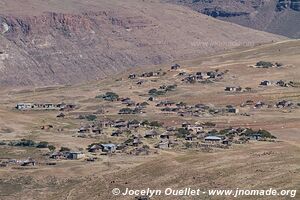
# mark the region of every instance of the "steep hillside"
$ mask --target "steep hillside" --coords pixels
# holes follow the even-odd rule
[[[195,57],[196,55],[218,51],[242,45],[253,45],[257,43],[262,43],[281,40],[281,37],[219,21],[180,6],[152,1],[129,0],[121,1],[90,0],[86,1],[72,0],[59,1],[55,0],[46,1],[38,0],[25,0],[20,7],[20,1],[12,0],[5,0],[0,2],[0,23],[1,27],[0,46],[0,86],[13,85],[36,85],[69,84],[98,79],[127,68],[139,65],[148,65],[157,64],[178,59]]]
[[[214,17],[218,19],[235,23],[248,27],[260,30],[282,35],[292,38],[300,38],[300,0],[271,0],[255,0],[251,1],[239,0],[174,0],[165,0],[165,1],[178,4],[187,6],[201,13]]]

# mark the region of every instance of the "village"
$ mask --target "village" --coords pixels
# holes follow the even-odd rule
[[[178,88],[183,86],[187,83],[218,83],[226,80],[231,70],[217,70],[205,72],[186,73],[179,64],[173,64],[167,72],[162,70],[143,72],[139,75],[129,73],[128,78],[133,85],[138,85],[154,83],[159,86],[145,89],[145,93],[140,95],[144,100],[137,101],[129,95],[123,96],[115,92],[109,91],[94,97],[103,104],[102,108],[96,112],[82,112],[85,114],[74,114],[80,112],[82,105],[74,103],[17,103],[14,109],[25,114],[31,111],[56,113],[55,116],[62,121],[75,120],[77,125],[76,129],[66,129],[58,128],[53,124],[47,123],[40,126],[40,130],[48,132],[55,131],[63,132],[67,131],[72,133],[72,137],[84,139],[91,139],[95,141],[80,149],[73,149],[66,146],[58,147],[46,141],[38,141],[23,139],[16,141],[0,141],[1,146],[9,146],[21,148],[29,148],[46,149],[38,161],[30,156],[19,160],[11,158],[1,159],[1,167],[9,166],[36,167],[41,163],[48,166],[55,165],[57,160],[81,160],[87,162],[95,162],[101,156],[127,155],[132,156],[145,156],[158,154],[162,151],[198,151],[206,153],[225,150],[240,145],[250,144],[254,142],[276,142],[277,138],[267,130],[261,129],[254,129],[247,127],[221,127],[213,120],[208,122],[207,118],[213,119],[219,117],[249,116],[255,114],[255,110],[267,109],[276,110],[287,109],[291,111],[299,108],[300,103],[284,99],[271,102],[249,100],[236,104],[218,105],[201,103],[193,104],[181,101],[168,100],[168,96],[177,92]],[[184,120],[178,124],[165,124],[163,120],[153,120],[143,119],[142,115],[150,113],[151,115],[174,116],[192,119],[188,121]],[[224,93],[254,93],[258,89],[247,87],[243,88],[239,86],[225,86]],[[158,83],[170,73],[174,74],[173,83],[165,84]],[[290,84],[279,80],[275,85],[286,87]],[[268,86],[269,82],[262,81],[259,86]]]

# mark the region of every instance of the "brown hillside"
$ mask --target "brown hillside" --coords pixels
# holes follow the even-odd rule
[[[158,1],[145,1],[133,0],[118,1],[90,0],[86,1],[72,0],[59,1],[55,0],[48,1],[34,0],[23,1],[22,5],[17,0],[5,0],[0,2],[0,27],[0,82],[1,86],[9,86],[69,84],[99,79],[118,71],[138,65],[152,65],[174,60],[191,58],[197,55],[210,53],[241,45],[251,45],[285,39],[278,36],[253,30],[229,23],[219,21],[177,5],[165,4]]]

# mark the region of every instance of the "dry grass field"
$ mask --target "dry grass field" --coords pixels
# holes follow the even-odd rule
[[[98,120],[107,119],[122,119],[154,120],[162,122],[167,126],[180,126],[184,121],[197,122],[214,122],[218,129],[229,127],[245,127],[268,130],[277,137],[276,142],[258,141],[251,141],[245,144],[234,144],[228,149],[216,149],[209,153],[194,149],[181,148],[164,150],[155,149],[151,140],[146,142],[155,153],[138,156],[122,153],[110,155],[97,155],[98,159],[94,163],[83,160],[58,160],[55,166],[45,165],[50,159],[43,155],[49,150],[30,147],[14,147],[0,144],[0,160],[33,158],[37,161],[37,165],[30,167],[21,167],[11,166],[0,168],[0,200],[55,199],[135,199],[131,196],[121,197],[112,195],[111,190],[119,187],[123,192],[125,188],[140,189],[150,188],[155,189],[192,187],[205,190],[212,189],[294,189],[300,190],[300,107],[293,108],[277,108],[273,107],[257,109],[239,106],[247,100],[260,101],[273,105],[282,100],[288,100],[300,104],[300,87],[259,86],[260,82],[264,80],[276,81],[280,80],[300,82],[300,41],[293,40],[258,46],[249,49],[244,48],[232,50],[221,54],[202,57],[196,60],[180,61],[181,68],[175,71],[170,70],[171,65],[152,66],[133,69],[103,80],[79,85],[29,89],[1,90],[0,95],[0,138],[4,141],[27,139],[38,141],[46,141],[58,148],[67,147],[75,151],[82,151],[89,155],[86,149],[93,142],[120,143],[125,140],[125,136],[117,137],[110,136],[111,131],[98,137],[74,137],[79,127],[87,121],[78,119],[78,115],[95,114]],[[155,105],[163,100],[181,101],[190,104],[207,104],[221,107],[232,105],[239,108],[240,112],[236,114],[193,116],[182,117],[174,113],[164,113]],[[175,84],[177,88],[157,98],[146,107],[145,113],[119,116],[118,111],[125,106],[118,102],[108,102],[95,97],[106,92],[115,92],[121,97],[128,97],[137,102],[144,102],[149,98],[148,91],[153,88]],[[79,108],[68,112],[64,118],[56,118],[60,111],[19,111],[13,108],[19,102],[58,103],[63,102],[76,104]],[[179,72],[195,73],[199,71],[217,70],[222,71],[229,70],[221,80],[210,83],[184,83],[178,75]],[[160,70],[167,73],[159,77],[128,79],[128,75],[132,73],[140,74],[144,72]],[[199,197],[185,197],[157,196],[150,199],[230,199],[234,198],[203,195]],[[284,65],[279,68],[252,68],[258,61],[278,62]],[[226,86],[252,87],[251,92],[224,92]],[[53,130],[41,130],[41,126],[50,124],[54,126]],[[257,199],[258,197],[244,196],[237,199]],[[287,197],[275,197],[271,199],[290,199]],[[141,85],[135,84],[139,79],[144,81]],[[97,114],[100,109],[105,110],[105,114]],[[270,197],[260,197],[259,199],[270,199]],[[143,129],[136,132],[142,134]],[[300,198],[298,194],[294,199]]]

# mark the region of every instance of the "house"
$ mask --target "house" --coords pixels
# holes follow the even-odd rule
[[[131,129],[132,128],[137,128],[141,126],[139,125],[141,125],[139,121],[135,120],[131,120],[133,121],[128,121],[127,126],[127,128]]]
[[[117,137],[121,135],[122,133],[122,131],[120,130],[115,130],[117,131],[113,131],[111,135],[112,136],[116,136]]]
[[[26,166],[30,165],[35,166],[36,162],[36,161],[31,158],[29,158],[26,160],[21,162],[21,166]]]
[[[41,130],[48,130],[53,128],[53,125],[43,125],[42,127],[41,125]]]
[[[136,78],[136,74],[131,74],[127,77],[130,79],[135,79]]]
[[[160,136],[160,139],[165,140],[166,139],[170,139],[170,137],[169,132],[164,132],[166,133],[162,133]]]
[[[273,83],[269,82],[271,81],[265,80],[261,82],[260,85],[265,86],[269,86]]]
[[[116,145],[114,144],[102,144],[100,145],[102,152],[113,153],[116,151]]]
[[[50,156],[51,159],[58,159],[65,158],[64,153],[62,152],[53,152]]]
[[[84,158],[85,154],[84,154],[81,152],[69,152],[68,156],[67,157],[68,159],[75,160],[79,159]]]
[[[230,113],[239,113],[239,109],[238,108],[230,107],[231,108],[227,108],[227,112]]]
[[[243,90],[242,89],[241,87],[227,87],[226,86],[225,91],[235,92],[239,92]]]
[[[194,140],[193,139],[193,135],[189,134],[191,135],[187,135],[185,138],[185,140],[190,141]]]
[[[163,101],[160,102],[160,103],[156,105],[157,107],[166,106],[170,106],[175,105],[175,102],[167,100]]]
[[[63,113],[59,113],[61,114],[57,115],[57,118],[64,118],[65,116],[65,114]]]
[[[265,106],[265,103],[260,101],[256,103],[254,107],[255,108],[263,108],[261,107]]]
[[[106,121],[102,121],[98,122],[98,126],[102,128],[107,128],[112,127],[113,123],[112,121],[108,120]]]
[[[289,107],[294,105],[291,101],[281,100],[283,101],[279,101],[276,105],[277,108],[282,108]]]
[[[99,127],[95,127],[95,126],[91,129],[92,133],[97,134],[101,134],[102,133],[102,129]]]
[[[152,96],[148,98],[148,101],[154,101],[154,96],[153,98]]]
[[[154,130],[149,130],[151,131],[146,132],[144,137],[147,138],[154,138],[158,136],[160,134],[158,132]]]
[[[90,128],[87,126],[83,126],[79,128],[78,133],[85,133],[89,132]]]
[[[179,64],[175,64],[171,66],[171,70],[176,70],[180,68],[181,66]]]
[[[203,129],[203,126],[197,125],[189,125],[191,124],[187,125],[186,129],[190,131],[190,132],[197,133],[201,133],[199,132],[203,131],[204,127]]]
[[[181,72],[177,74],[179,75],[177,76],[183,76],[187,75],[187,72]]]
[[[188,126],[192,125],[188,122],[184,122],[183,124],[182,122],[182,128],[186,128],[187,130]]]
[[[100,145],[94,144],[96,145],[92,145],[88,150],[88,152],[93,152],[93,153],[102,149]]]
[[[289,85],[290,84],[286,83],[282,80],[278,81],[277,80],[276,85],[277,85],[281,87],[288,87]]]
[[[189,75],[189,76],[184,78],[184,79],[181,80],[188,83],[195,83],[195,82],[197,78],[197,77],[193,75]]]
[[[219,142],[223,139],[221,137],[215,136],[208,136],[204,138],[205,142]]]
[[[113,126],[113,127],[118,128],[127,127],[127,122],[124,120],[118,120],[117,122],[116,120]]]
[[[201,109],[201,110],[205,110],[209,109],[209,106],[208,106],[204,104],[196,104],[195,107]]]
[[[141,85],[145,82],[143,80],[141,80],[135,83],[138,85]]]
[[[135,106],[136,105],[135,101],[134,101],[129,98],[128,99],[122,100],[122,104],[126,104],[128,106]]]
[[[160,149],[168,149],[170,146],[170,142],[168,141],[162,141],[164,142],[160,142],[156,147]]]
[[[224,145],[229,145],[230,141],[229,143],[229,140],[223,140],[222,143]]]
[[[142,142],[140,138],[141,137],[134,136],[133,140],[132,145],[136,147],[141,144],[142,144]]]
[[[71,104],[59,103],[61,104],[57,104],[56,107],[58,107],[60,111],[70,111],[75,109],[76,107],[76,105],[75,104]]]
[[[28,110],[33,108],[33,104],[31,103],[19,103],[16,105],[16,109],[21,110]]]

